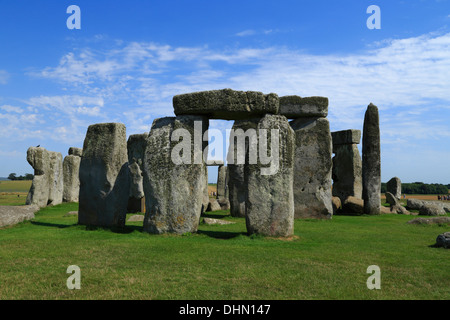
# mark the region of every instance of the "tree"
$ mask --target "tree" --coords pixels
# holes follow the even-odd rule
[[[25,180],[33,180],[34,176],[33,174],[27,173],[25,175]]]
[[[17,179],[16,174],[17,173],[10,173],[8,177],[8,179],[13,181]]]

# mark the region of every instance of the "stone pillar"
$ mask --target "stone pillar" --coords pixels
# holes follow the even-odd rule
[[[74,148],[70,147],[69,150],[69,155],[64,158],[63,165],[63,179],[64,183],[63,200],[65,202],[79,202],[79,190],[80,186],[79,175],[79,169],[81,161],[82,149],[78,148]]]
[[[34,169],[34,177],[26,202],[27,205],[36,205],[40,207],[44,207],[48,205],[56,205],[62,203],[63,195],[63,178],[62,157],[61,153],[46,150],[45,148],[39,147],[30,147],[27,151],[27,160]]]
[[[302,117],[291,121],[290,124],[294,131],[296,136],[294,175],[294,190],[295,212],[295,218],[331,218],[333,213],[332,200],[332,148],[331,135],[329,127],[329,121],[325,118],[309,117]]]
[[[293,185],[294,153],[295,135],[286,117],[278,115],[267,115],[258,122],[257,129],[257,138],[258,148],[249,144],[244,169],[245,173],[246,197],[246,226],[249,234],[260,234],[270,236],[291,236],[294,231],[294,208]],[[268,165],[261,159],[261,154],[274,156]],[[255,164],[249,161],[252,152],[258,152],[258,158]],[[267,153],[261,152],[262,144],[267,146]],[[272,129],[278,130],[279,135],[273,134]],[[268,133],[265,137],[262,133],[263,129]],[[274,143],[278,142],[278,150]]]
[[[362,198],[362,160],[357,146],[360,142],[361,136],[361,130],[349,130],[332,132],[333,152],[335,155],[333,158],[333,167],[332,172],[333,182],[332,195],[340,198],[342,204],[350,196],[360,199]]]
[[[145,212],[142,199],[144,198],[143,181],[143,161],[148,133],[138,134],[130,135],[127,142],[127,149],[129,166],[130,176],[130,189],[127,210],[128,213]]]
[[[401,184],[401,180],[397,177],[393,177],[388,181],[386,185],[387,191],[394,195],[395,198],[400,199],[401,199],[402,189]]]
[[[380,138],[379,117],[378,108],[371,103],[368,107],[365,114],[363,130],[362,149],[362,176],[363,186],[364,214],[380,214],[381,206],[381,176],[380,153]]]
[[[202,140],[203,134],[208,128],[209,122],[207,117],[184,115],[182,116],[161,118],[154,121],[148,138],[144,161],[144,189],[146,201],[146,212],[144,222],[144,231],[151,233],[175,233],[180,234],[197,231],[199,221],[202,210],[205,184],[205,165],[202,147],[206,145]]]
[[[83,154],[80,165],[80,183],[79,206],[78,223],[84,225],[106,227],[123,227],[125,223],[127,205],[130,187],[130,176],[129,172],[127,151],[126,128],[124,124],[118,123],[103,123],[89,126],[87,132],[83,147]]]
[[[220,199],[225,198],[226,189],[227,181],[226,176],[227,178],[227,166],[222,165],[218,167],[218,171],[217,188],[217,199]]]
[[[245,217],[245,208],[246,194],[247,190],[244,179],[244,172],[245,156],[248,151],[249,146],[249,142],[251,142],[251,132],[255,133],[256,138],[256,130],[259,120],[260,119],[254,119],[252,120],[236,120],[233,125],[230,136],[230,140],[229,149],[227,155],[228,190],[230,205],[230,214],[234,217]],[[242,150],[238,150],[239,147]]]

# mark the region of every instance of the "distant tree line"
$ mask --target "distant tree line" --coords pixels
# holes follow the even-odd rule
[[[23,176],[17,176],[17,174],[15,173],[10,173],[8,177],[8,179],[13,181],[20,180],[33,180],[34,176],[35,175],[27,173]]]
[[[449,185],[437,184],[428,184],[421,182],[416,182],[412,183],[402,183],[402,193],[407,194],[448,194],[448,191],[450,187],[450,183]],[[381,190],[382,194],[387,192],[386,183],[382,183],[381,186]]]

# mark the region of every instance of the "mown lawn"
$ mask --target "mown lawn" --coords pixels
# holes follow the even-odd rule
[[[423,226],[406,224],[413,217],[398,215],[364,216],[335,216],[329,221],[295,220],[295,237],[285,240],[246,235],[245,218],[231,218],[226,210],[204,215],[236,222],[232,225],[212,226],[201,224],[198,233],[180,236],[172,235],[151,235],[142,232],[142,222],[127,223],[126,229],[120,232],[101,229],[88,230],[83,226],[78,226],[76,216],[64,216],[68,211],[77,211],[77,204],[70,203],[42,209],[33,220],[0,230],[0,299],[271,299],[450,299],[450,250],[432,247],[438,234],[450,230],[450,225]],[[75,264],[81,268],[81,290],[69,290],[66,285],[67,267]],[[366,272],[369,265],[378,265],[381,271],[381,290],[369,290],[365,284],[369,276]]]

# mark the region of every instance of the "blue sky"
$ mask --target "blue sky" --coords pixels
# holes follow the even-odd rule
[[[213,89],[253,90],[282,95],[325,96],[330,99],[329,116],[331,130],[361,129],[366,106],[371,102],[379,107],[382,139],[382,182],[396,175],[404,182],[450,183],[450,4],[449,0],[431,1],[244,1],[147,1],[82,1],[19,0],[0,2],[0,177],[15,171],[18,175],[34,171],[26,161],[26,148],[40,144],[47,149],[60,152],[65,156],[70,146],[81,147],[89,124],[114,121],[125,123],[128,134],[148,132],[155,117],[173,116],[172,99],[174,94]],[[70,30],[66,27],[67,7],[73,4],[81,8],[81,30]],[[368,5],[378,5],[381,10],[381,30],[369,30],[366,25]],[[233,123],[229,121],[211,121],[211,127],[225,131]],[[216,180],[216,170],[210,173],[210,181]]]

